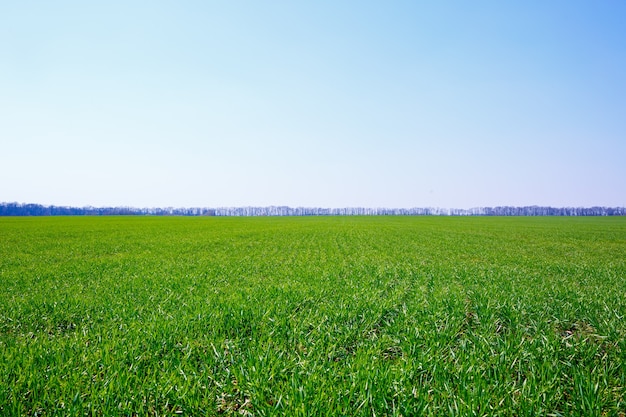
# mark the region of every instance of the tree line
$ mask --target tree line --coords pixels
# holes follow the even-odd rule
[[[366,216],[384,215],[391,216],[427,216],[431,215],[438,216],[621,216],[626,215],[626,207],[578,207],[514,206],[480,207],[468,209],[424,208],[374,208],[358,207],[336,208],[300,207],[295,208],[284,206],[252,207],[189,208],[152,208],[116,207],[76,207],[33,204],[13,203],[0,203],[0,216],[76,216],[87,215],[96,216],[119,215],[187,216],[353,216],[357,215]]]

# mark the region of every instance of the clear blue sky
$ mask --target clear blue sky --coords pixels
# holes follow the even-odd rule
[[[466,208],[497,205],[626,206],[626,1],[222,1],[119,1],[94,2],[62,1],[4,1],[0,6],[0,201],[83,206],[222,206],[425,207]]]

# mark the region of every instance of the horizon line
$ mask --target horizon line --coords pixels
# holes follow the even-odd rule
[[[146,207],[140,208],[128,206],[107,206],[103,207],[85,206],[81,207],[71,206],[44,205],[35,203],[0,202],[0,216],[77,216],[94,215],[99,216],[122,215],[191,216],[240,217],[303,216],[400,216],[404,215],[409,216],[626,216],[626,208],[602,206],[579,207],[529,206],[493,206],[475,207],[468,209],[432,207],[394,208],[376,207],[344,207],[338,208],[316,207],[264,206],[199,207]]]

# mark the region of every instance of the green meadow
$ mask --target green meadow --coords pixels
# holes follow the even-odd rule
[[[269,217],[265,218],[165,217],[37,217],[29,218],[0,218],[0,416],[367,416],[626,416],[626,218],[622,217]]]

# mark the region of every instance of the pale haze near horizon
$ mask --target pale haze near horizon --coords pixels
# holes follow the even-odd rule
[[[147,2],[26,2],[5,2],[0,8],[0,201],[80,206],[199,207],[285,205],[295,207],[431,207],[464,208],[505,205],[594,206],[626,206],[626,3],[620,1],[430,2],[395,1],[391,2]]]

